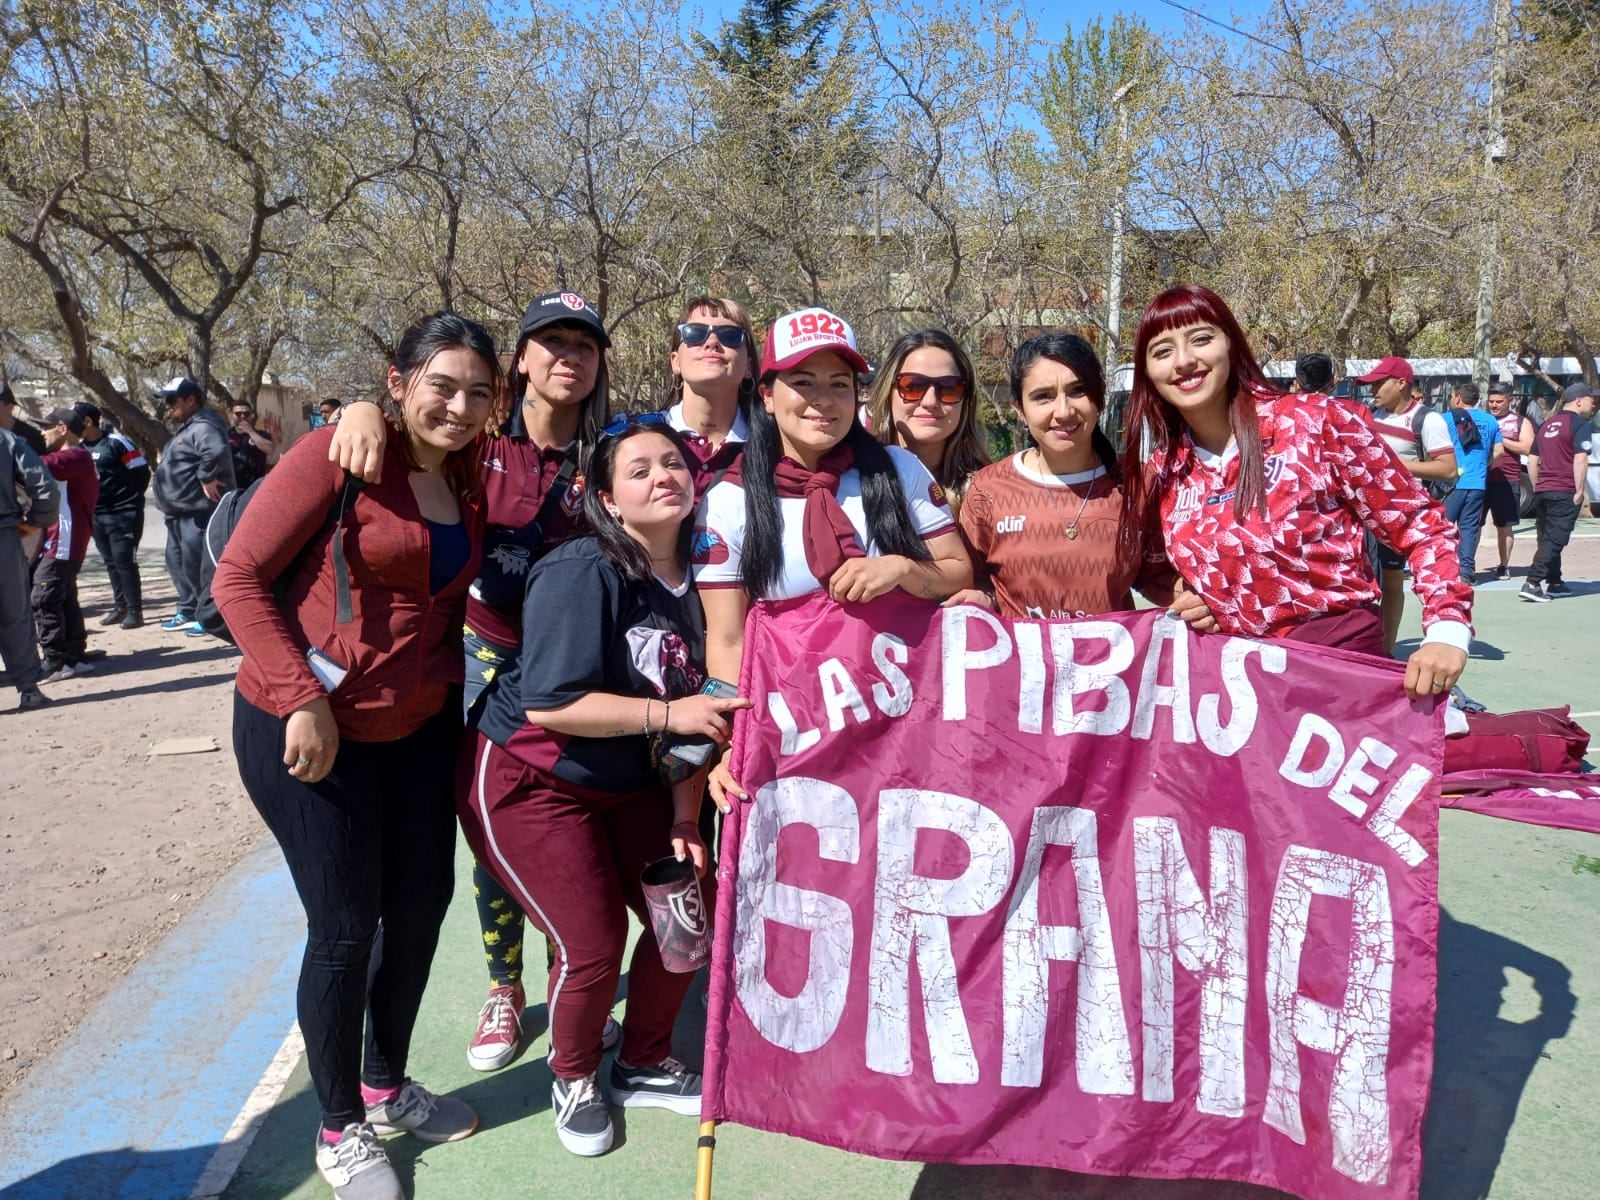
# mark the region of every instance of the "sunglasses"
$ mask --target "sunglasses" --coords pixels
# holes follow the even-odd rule
[[[960,404],[964,398],[966,390],[965,380],[959,376],[931,377],[914,373],[903,373],[895,376],[894,385],[900,396],[911,403],[919,403],[930,389],[934,391],[936,400],[948,406]]]
[[[232,416],[236,419],[242,419],[251,417],[253,415],[247,410],[236,410],[232,412]]]
[[[722,347],[730,351],[737,351],[744,347],[746,340],[746,331],[738,325],[714,325],[696,322],[677,325],[677,331],[682,344],[693,347],[701,346],[714,334]]]
[[[646,412],[644,413],[626,413],[616,416],[602,428],[600,436],[604,438],[616,437],[632,427],[641,426],[653,428],[669,426],[667,414],[660,412]]]

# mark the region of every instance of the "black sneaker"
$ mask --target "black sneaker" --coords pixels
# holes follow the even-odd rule
[[[1551,584],[1546,584],[1544,591],[1546,596],[1553,598],[1569,597],[1577,593],[1562,581]]]
[[[613,1063],[610,1078],[611,1091],[615,1102],[622,1107],[656,1107],[691,1116],[700,1114],[702,1077],[674,1059],[669,1058],[654,1066],[634,1067],[617,1060]]]
[[[131,612],[121,621],[121,628],[129,630],[141,628],[144,624],[144,619],[141,612]]]
[[[1496,566],[1492,576],[1493,579],[1499,581],[1509,580],[1511,578],[1509,565]]]
[[[1536,603],[1549,603],[1551,598],[1537,585],[1530,581],[1523,584],[1518,593],[1519,598],[1524,601]]]
[[[21,712],[35,711],[44,707],[50,703],[49,699],[36,686],[19,689],[19,704],[16,711]]]
[[[102,626],[111,626],[118,625],[125,619],[126,615],[125,611],[115,609],[106,613],[99,619],[98,624]]]
[[[608,1108],[598,1090],[596,1073],[577,1080],[554,1079],[552,1087],[552,1104],[558,1137],[564,1148],[577,1155],[591,1157],[603,1154],[612,1147],[614,1134]]]
[[[78,673],[72,665],[64,662],[55,662],[45,661],[41,667],[40,683],[50,683],[63,682],[74,678]]]

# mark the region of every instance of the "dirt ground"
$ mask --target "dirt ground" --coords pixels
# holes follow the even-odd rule
[[[95,622],[111,602],[108,578],[92,550],[79,588],[95,647],[107,651],[93,674],[43,688],[54,703],[37,713],[0,712],[0,1010],[0,1097],[75,1027],[92,1005],[187,913],[258,838],[263,829],[239,782],[231,753],[231,695],[237,652],[219,641],[164,632],[156,625],[174,607],[171,586],[161,568],[160,518],[146,534],[141,556],[148,624],[140,630],[103,629]],[[214,740],[216,750],[179,756],[151,756],[152,744],[196,736]],[[0,687],[0,710],[14,708],[16,692]]]

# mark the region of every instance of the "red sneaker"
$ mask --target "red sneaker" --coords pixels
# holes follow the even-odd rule
[[[520,1049],[522,1036],[521,1017],[525,1001],[523,988],[517,984],[491,988],[481,1010],[477,1028],[467,1052],[468,1065],[479,1071],[497,1070],[512,1061]]]

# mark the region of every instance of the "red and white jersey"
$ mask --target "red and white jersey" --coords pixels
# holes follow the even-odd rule
[[[1364,527],[1372,530],[1380,542],[1407,555],[1422,608],[1427,639],[1469,648],[1472,589],[1459,578],[1456,526],[1410,474],[1358,406],[1316,394],[1258,399],[1268,515],[1253,508],[1242,522],[1234,515],[1239,462],[1234,446],[1219,457],[1197,449],[1186,434],[1171,453],[1158,448],[1150,464],[1159,481],[1160,508],[1168,558],[1190,586],[1206,600],[1224,633],[1280,637],[1307,619],[1349,611],[1378,601],[1381,594],[1364,550]]]

